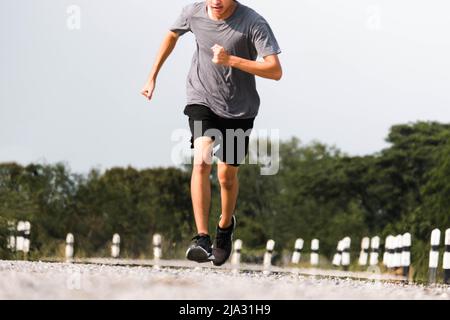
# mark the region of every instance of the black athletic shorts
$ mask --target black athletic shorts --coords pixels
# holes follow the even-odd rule
[[[199,137],[204,136],[212,137],[214,143],[213,147],[215,151],[214,155],[219,158],[222,162],[238,167],[244,161],[249,149],[249,138],[254,122],[255,118],[243,119],[230,119],[221,117],[212,112],[210,108],[203,105],[187,105],[183,113],[189,117],[189,126],[192,134],[191,141],[191,148],[194,149],[194,140]]]

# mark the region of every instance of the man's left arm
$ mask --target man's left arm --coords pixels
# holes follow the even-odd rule
[[[262,61],[255,61],[242,58],[228,54],[224,48],[216,44],[216,45],[211,48],[213,50],[214,56],[212,60],[214,63],[235,68],[252,74],[258,76],[269,79],[276,80],[280,80],[282,76],[282,68],[277,54],[269,55],[264,57]]]

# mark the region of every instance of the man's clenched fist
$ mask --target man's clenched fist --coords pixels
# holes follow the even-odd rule
[[[223,65],[228,66],[229,64],[230,55],[227,52],[222,46],[216,44],[211,48],[213,52],[213,60],[212,58],[213,63]]]

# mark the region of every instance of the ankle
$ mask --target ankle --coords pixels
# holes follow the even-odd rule
[[[224,230],[226,230],[230,228],[231,226],[232,228],[232,223],[231,218],[229,221],[225,221],[221,220],[218,225],[219,229]]]

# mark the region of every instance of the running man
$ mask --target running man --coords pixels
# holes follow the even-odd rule
[[[276,39],[267,21],[252,9],[234,0],[207,0],[187,5],[163,40],[149,77],[141,92],[148,100],[152,98],[158,74],[163,64],[174,48],[180,36],[191,31],[195,36],[197,45],[187,79],[187,104],[183,113],[188,116],[189,126],[192,133],[191,146],[194,150],[194,162],[191,180],[191,196],[196,225],[198,234],[193,238],[193,242],[186,252],[186,258],[200,263],[212,261],[214,265],[220,266],[226,262],[232,252],[232,237],[236,226],[235,209],[238,193],[238,169],[248,152],[248,138],[259,110],[260,100],[256,88],[255,76],[279,81],[282,76],[282,69],[278,57],[281,52]],[[208,224],[211,196],[210,174],[212,167],[212,156],[214,147],[218,148],[214,155],[218,157],[217,170],[221,191],[221,215],[216,230],[216,237],[213,245],[209,233]],[[257,61],[258,56],[263,59]]]

